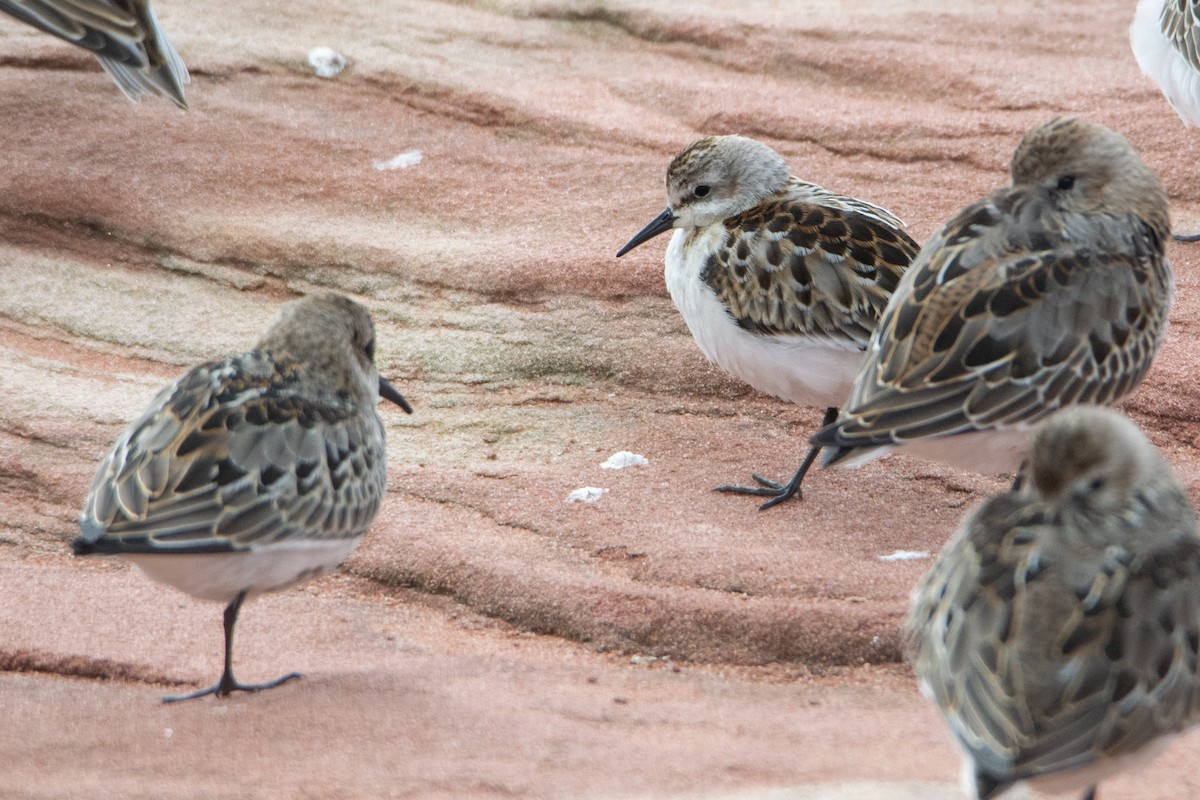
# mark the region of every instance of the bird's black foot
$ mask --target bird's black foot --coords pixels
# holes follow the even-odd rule
[[[225,674],[219,682],[211,686],[185,695],[162,697],[162,703],[175,703],[195,699],[209,695],[226,696],[238,691],[245,692],[257,692],[276,687],[288,681],[302,677],[300,673],[292,672],[270,682],[258,684],[244,684],[236,681],[231,674]]]
[[[812,446],[798,470],[785,485],[766,478],[757,473],[752,474],[753,480],[760,485],[752,487],[725,485],[715,487],[714,491],[742,494],[771,498],[759,506],[760,511],[766,510],[791,498],[803,499],[801,485],[805,475],[814,462],[821,450],[821,446]],[[837,419],[837,409],[831,407],[826,410],[823,426],[831,423]]]
[[[1196,233],[1192,234],[1173,234],[1172,238],[1177,242],[1192,243],[1200,241],[1200,233]]]
[[[733,493],[772,498],[759,506],[759,510],[766,510],[793,497],[803,499],[801,488],[802,473],[798,473],[793,479],[786,484],[781,484],[754,472],[751,477],[759,486],[747,487],[732,485],[723,485],[714,487],[713,491]]]

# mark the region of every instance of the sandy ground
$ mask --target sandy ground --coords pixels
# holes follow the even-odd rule
[[[0,18],[0,563],[0,797],[625,798],[691,797],[838,800],[960,797],[950,738],[901,663],[898,630],[909,590],[930,561],[881,561],[895,551],[937,552],[966,508],[1007,483],[900,458],[809,477],[805,499],[759,514],[750,499],[710,493],[711,485],[792,472],[821,413],[758,396],[706,365],[664,293],[663,238],[616,262],[612,253],[665,205],[661,178],[671,155],[702,134],[741,132],[770,142],[802,177],[892,208],[921,240],[961,206],[1005,183],[1008,158],[1024,130],[1059,113],[1077,113],[1123,131],[1164,179],[1179,230],[1200,229],[1197,142],[1137,68],[1126,42],[1134,2],[837,2],[359,2],[163,1],[155,7],[193,74],[187,114],[163,102],[127,103],[86,54]],[[96,463],[123,424],[187,364],[246,348],[282,301],[321,286],[355,294],[377,318],[380,368],[417,406],[411,419],[388,409],[390,493],[374,528],[340,573],[247,606],[240,622],[235,665],[248,682],[299,669],[306,678],[265,694],[163,707],[157,697],[214,681],[220,664],[220,610],[154,584],[121,562],[72,560],[65,549]],[[1200,429],[1195,376],[1200,246],[1170,246],[1178,287],[1168,340],[1144,386],[1126,405],[1200,500]],[[1200,795],[1192,735],[1175,743],[1148,771],[1105,784],[1104,796],[1144,800]],[[351,66],[333,81],[314,78],[303,58],[317,44],[343,51]],[[649,465],[616,472],[598,466],[619,449],[645,454]],[[588,485],[608,490],[596,504],[565,504],[567,493]],[[422,161],[402,170],[373,165],[417,149]]]

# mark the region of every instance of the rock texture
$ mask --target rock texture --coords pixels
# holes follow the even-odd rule
[[[937,552],[965,509],[1006,483],[901,458],[809,477],[804,500],[758,514],[750,499],[710,493],[711,485],[792,473],[820,414],[756,395],[705,364],[664,292],[659,241],[616,261],[612,253],[664,206],[663,175],[670,156],[701,134],[741,132],[768,141],[801,177],[891,208],[922,240],[959,207],[1005,183],[1009,154],[1026,128],[1062,112],[1086,116],[1124,132],[1165,182],[1180,231],[1200,228],[1199,148],[1128,51],[1132,0],[1065,3],[840,2],[778,3],[504,0],[330,3],[161,0],[158,15],[193,73],[188,114],[162,102],[127,103],[86,54],[3,18],[0,28],[0,536],[0,797],[668,797],[955,797],[956,755],[899,659],[898,625],[910,588],[929,562],[880,560],[895,551]],[[387,412],[391,491],[376,526],[340,574],[248,606],[239,625],[238,676],[257,681],[298,668],[307,678],[261,696],[161,707],[156,696],[213,679],[220,659],[220,611],[153,584],[120,562],[72,561],[65,548],[96,463],[123,424],[186,365],[246,347],[283,300],[322,286],[356,295],[377,318],[380,368],[418,407],[413,418]],[[1200,500],[1200,388],[1196,376],[1199,246],[1170,246],[1178,287],[1167,343],[1144,385],[1126,405]],[[1183,744],[1154,763],[1155,781],[1120,778],[1109,792],[1138,800],[1198,793]],[[312,76],[304,55],[320,44],[344,53],[351,66],[331,81]],[[644,454],[650,464],[613,472],[598,466],[619,449]],[[608,489],[594,504],[564,502],[582,486]],[[375,166],[415,150],[421,161],[400,169]]]

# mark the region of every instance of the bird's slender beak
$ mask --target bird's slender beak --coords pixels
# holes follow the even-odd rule
[[[397,405],[408,414],[413,414],[413,408],[405,398],[386,380],[381,376],[379,380],[379,395]]]
[[[677,218],[669,207],[659,215],[629,240],[616,254],[618,258],[643,243],[672,228]]]

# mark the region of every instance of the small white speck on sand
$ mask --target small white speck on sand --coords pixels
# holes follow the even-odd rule
[[[880,561],[904,561],[921,560],[930,558],[930,553],[925,551],[915,551],[897,550],[890,554],[877,556]]]
[[[633,655],[630,660],[630,663],[634,665],[645,665],[660,662],[667,663],[671,660],[669,656],[662,656],[662,657],[647,655]]]
[[[580,502],[587,503],[594,503],[604,494],[608,492],[608,489],[593,487],[581,487],[573,491],[565,497],[565,502],[570,503],[576,503]]]
[[[423,156],[422,151],[414,149],[402,153],[392,158],[385,161],[377,160],[373,162],[374,169],[382,171],[400,169],[406,169],[417,165],[422,162]]]
[[[629,467],[648,465],[648,460],[642,455],[626,451],[618,451],[611,456],[599,466],[603,469],[623,469]]]
[[[331,48],[322,46],[311,48],[307,55],[308,64],[312,67],[316,76],[327,79],[335,77],[347,66],[347,59],[342,55]]]

